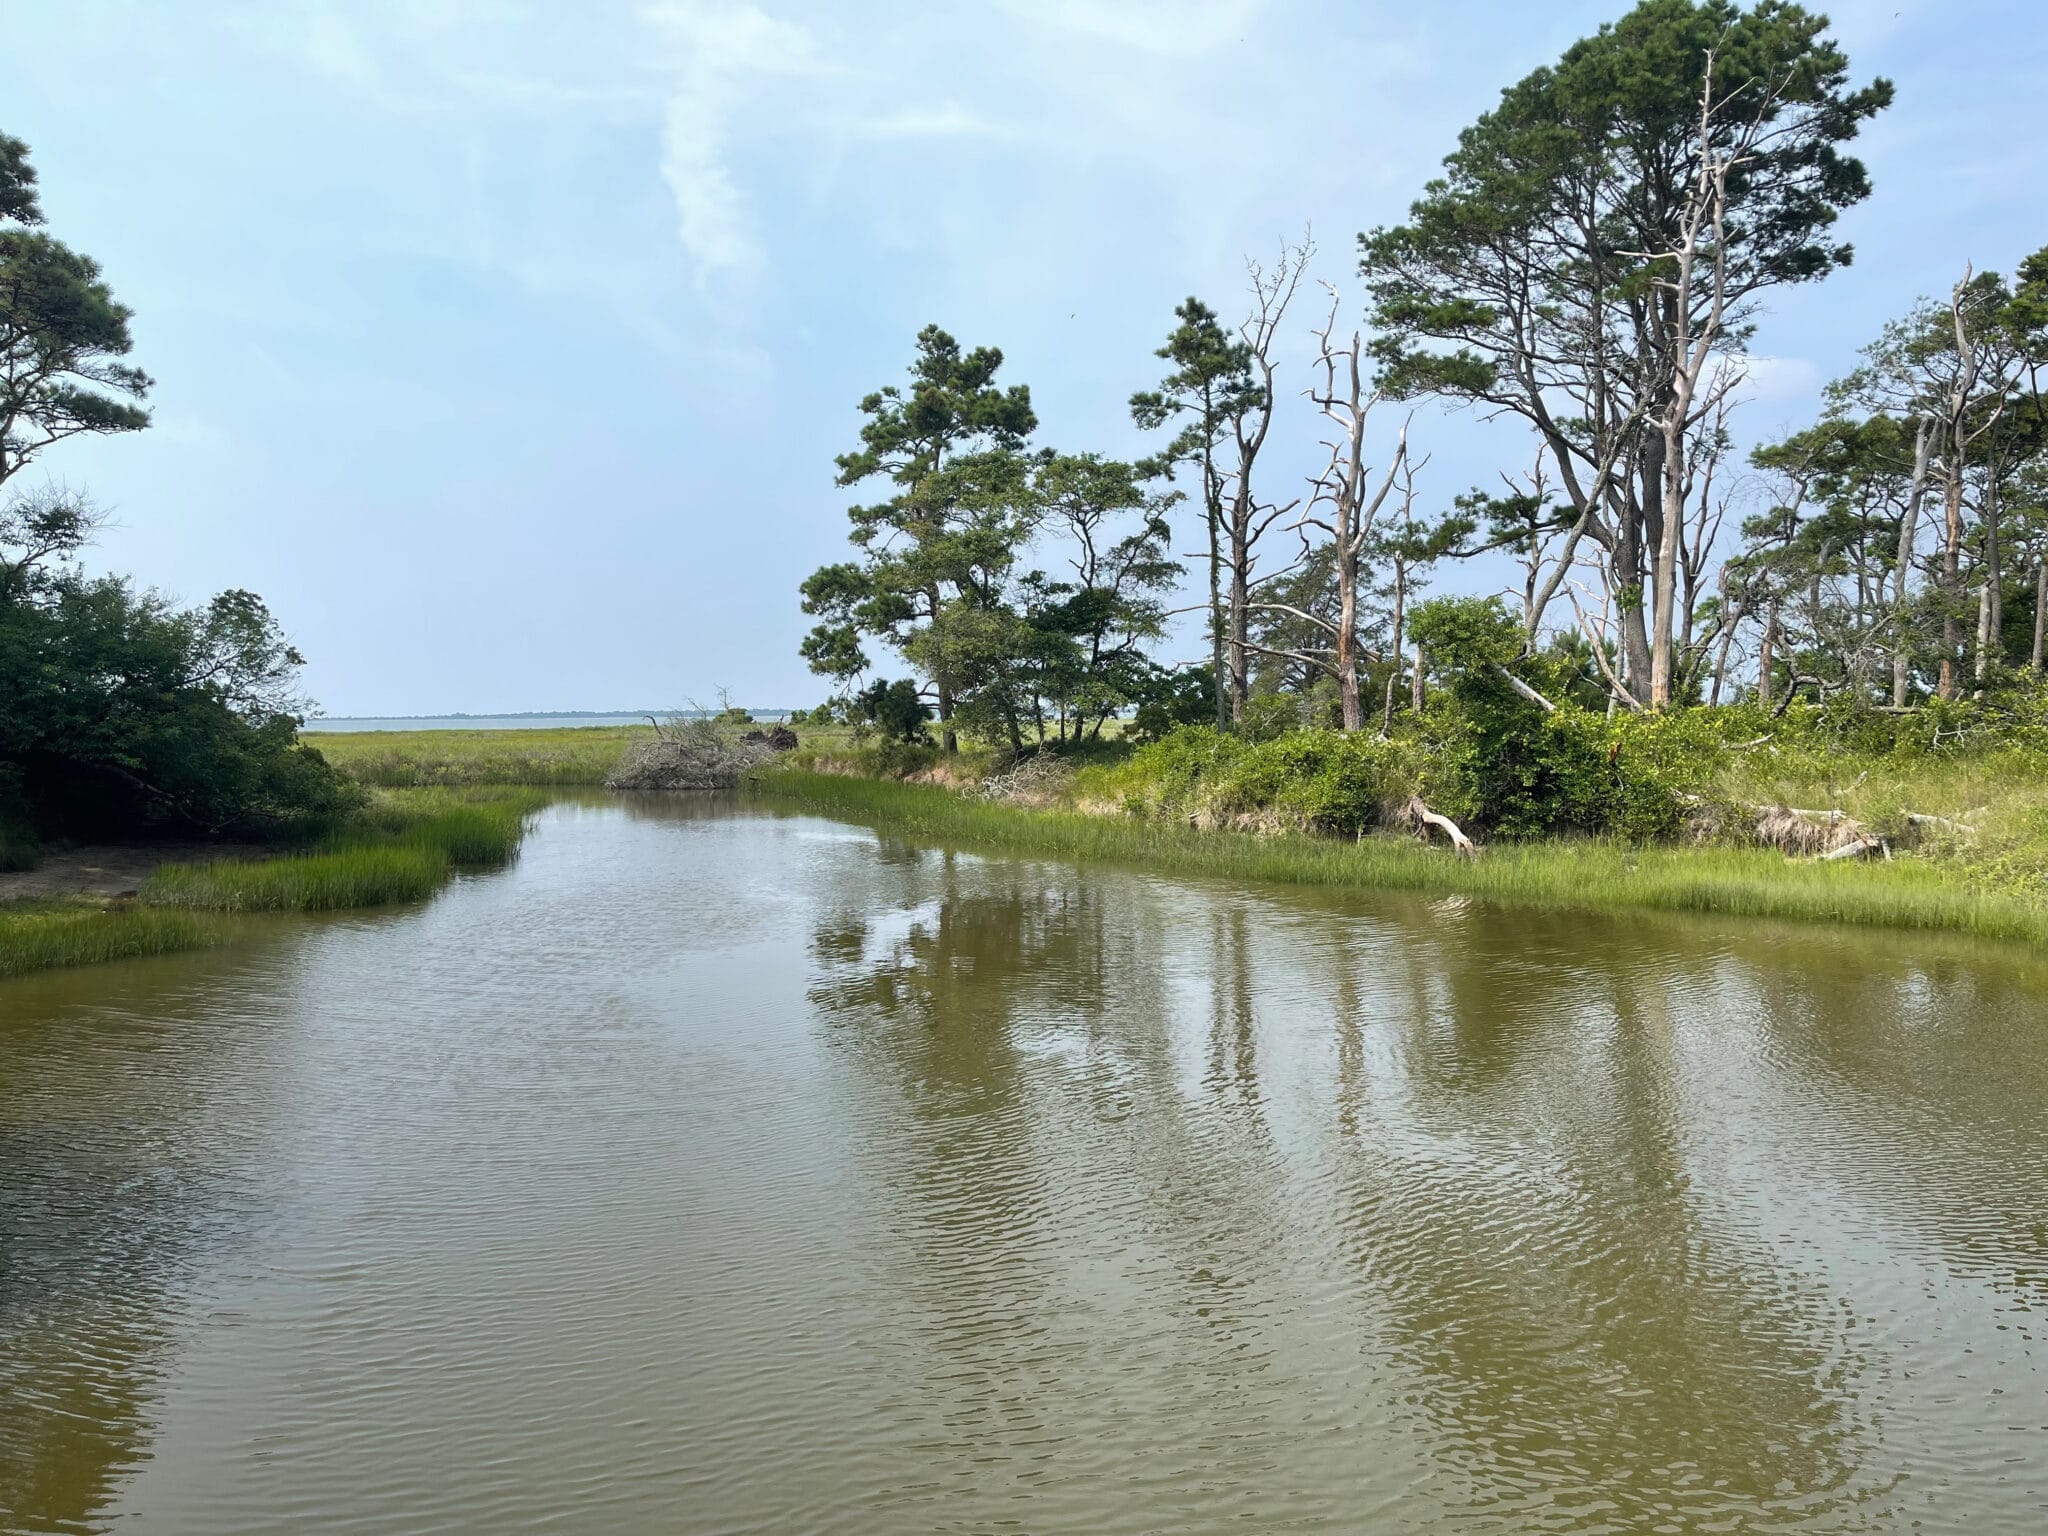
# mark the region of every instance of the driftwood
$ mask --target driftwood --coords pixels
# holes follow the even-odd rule
[[[1818,809],[1773,805],[1750,805],[1747,809],[1753,814],[1755,835],[1765,845],[1778,848],[1790,855],[1829,861],[1874,855],[1891,856],[1891,842],[1837,808]],[[1967,821],[1925,813],[1903,812],[1902,818],[1911,830],[1935,829],[1973,837],[1978,829]]]
[[[1502,664],[1495,662],[1494,668],[1516,693],[1528,701],[1540,706],[1546,713],[1556,713],[1556,706],[1543,695],[1525,682],[1515,676]]]
[[[1930,814],[1906,812],[1903,818],[1914,827],[1930,826],[1964,835],[1974,835],[1979,829],[1966,821]]]
[[[1402,819],[1421,829],[1434,828],[1444,833],[1459,854],[1466,857],[1477,857],[1481,850],[1452,819],[1433,810],[1418,796],[1411,796],[1402,811]]]

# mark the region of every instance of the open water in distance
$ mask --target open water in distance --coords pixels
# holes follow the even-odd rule
[[[413,732],[417,731],[555,729],[647,725],[650,715],[665,721],[679,714],[689,717],[713,715],[717,711],[672,709],[648,712],[609,714],[544,714],[373,717],[317,717],[304,722],[303,733]],[[788,710],[752,710],[756,722],[772,722],[786,719]]]
[[[1493,911],[1480,905],[1258,888],[943,851],[825,820],[698,800],[555,807],[514,865],[399,913],[257,924],[237,948],[0,983],[0,1530],[129,1533],[868,1533],[2038,1531],[2048,1528],[2048,973],[2025,954],[1890,935]]]

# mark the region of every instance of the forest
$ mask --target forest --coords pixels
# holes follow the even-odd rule
[[[1040,445],[1030,389],[1002,376],[1003,353],[926,327],[905,378],[864,398],[858,445],[837,460],[838,484],[865,497],[850,512],[852,553],[804,582],[805,659],[838,690],[825,711],[898,743],[898,763],[975,744],[1015,751],[1178,739],[1148,761],[1217,761],[1292,735],[1297,758],[1371,760],[1377,802],[1399,810],[1415,799],[1494,835],[1676,833],[1739,753],[1800,740],[1815,751],[1889,757],[2031,745],[2048,721],[2041,680],[2048,569],[2042,386],[2048,363],[2048,251],[1982,253],[1943,294],[1910,295],[1799,431],[1739,449],[1750,345],[1775,300],[1852,262],[1840,217],[1875,192],[1853,142],[1894,97],[1885,79],[1860,80],[1820,16],[1793,4],[1647,0],[1521,81],[1465,131],[1401,223],[1360,233],[1350,277],[1329,281],[1307,236],[1253,261],[1236,300],[1181,302],[1129,408],[1153,449],[1135,462]],[[1424,439],[1454,412],[1521,436],[1517,473],[1462,471]],[[1168,654],[1185,584],[1195,586],[1206,656]]]

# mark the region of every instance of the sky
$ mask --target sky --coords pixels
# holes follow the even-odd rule
[[[1005,380],[1030,384],[1047,446],[1136,455],[1127,396],[1156,382],[1173,305],[1196,292],[1229,316],[1241,309],[1246,260],[1312,232],[1318,275],[1356,312],[1355,234],[1398,219],[1465,126],[1516,80],[1623,10],[1620,0],[840,0],[587,0],[574,6],[489,0],[0,0],[0,129],[30,142],[52,233],[95,257],[135,316],[135,359],[156,378],[151,430],[55,448],[41,468],[114,514],[93,562],[191,602],[232,586],[261,592],[307,657],[306,688],[329,715],[647,708],[731,698],[760,708],[813,704],[829,691],[799,660],[801,579],[849,550],[832,458],[856,443],[861,396],[901,376],[923,324],[1005,351]],[[2048,37],[2043,0],[1850,0],[1827,8],[1858,79],[1891,77],[1899,98],[1858,143],[1876,191],[1842,223],[1857,261],[1824,283],[1779,294],[1763,318],[1738,433],[1754,442],[1801,423],[1887,317],[1953,284],[1966,262],[2005,271],[2048,240],[2048,141],[2039,119]],[[1519,435],[1425,411],[1411,429],[1436,504],[1527,460]],[[1298,480],[1318,458],[1316,420],[1304,402],[1275,424],[1274,476]],[[1299,388],[1319,305],[1305,302],[1289,343]],[[1487,572],[1461,568],[1444,585],[1485,585]]]

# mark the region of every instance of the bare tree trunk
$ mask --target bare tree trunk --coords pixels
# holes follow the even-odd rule
[[[1983,500],[1984,528],[1984,576],[1981,584],[1975,674],[1980,687],[1995,664],[2003,663],[2002,632],[2002,562],[1994,467],[1991,484],[1987,484]]]
[[[1212,649],[1212,665],[1217,729],[1226,729],[1229,723],[1229,703],[1225,683],[1225,659],[1226,625],[1221,586],[1220,508],[1212,503],[1208,515],[1209,557],[1210,622]]]
[[[1248,540],[1234,533],[1230,573],[1228,652],[1230,721],[1233,725],[1241,723],[1248,698],[1248,617],[1250,554]]]
[[[1944,448],[1944,500],[1945,536],[1942,568],[1943,646],[1939,682],[1941,697],[1953,700],[1958,690],[1960,587],[1960,557],[1963,529],[1963,508],[1968,448],[1975,435],[1968,430],[1967,419],[1978,379],[1979,357],[1964,314],[1964,299],[1973,271],[1967,264],[1963,277],[1952,291],[1951,312],[1957,355],[1957,374],[1949,396]]]
[[[1710,706],[1719,706],[1730,653],[1736,630],[1744,614],[1739,610],[1725,617],[1723,621],[1709,702]]]
[[[1411,694],[1411,705],[1413,713],[1420,719],[1424,710],[1424,650],[1419,642],[1414,647],[1414,657]]]
[[[1638,510],[1637,514],[1623,517],[1620,544],[1616,563],[1619,589],[1636,593],[1636,600],[1624,606],[1615,619],[1620,638],[1623,675],[1633,689],[1640,689],[1651,670],[1649,633],[1645,626],[1645,607],[1642,601],[1644,562],[1642,542],[1645,521]]]
[[[1396,563],[1391,620],[1391,643],[1389,653],[1389,671],[1386,684],[1381,731],[1382,738],[1390,734],[1393,716],[1395,695],[1404,647],[1406,569],[1404,563]]]
[[[1339,589],[1339,624],[1336,639],[1336,679],[1339,691],[1341,726],[1346,733],[1362,729],[1363,718],[1357,670],[1356,599],[1357,558],[1355,554],[1340,549],[1338,561]]]
[[[1778,609],[1778,600],[1773,597],[1767,610],[1759,652],[1758,703],[1765,710],[1770,708]]]
[[[1906,707],[1909,695],[1911,642],[1909,579],[1916,535],[1927,486],[1932,425],[1924,419],[1916,424],[1914,463],[1911,485],[1901,524],[1894,577],[1895,636],[1892,663],[1892,705],[1899,710]]]
[[[1278,333],[1314,249],[1306,237],[1299,247],[1283,247],[1277,264],[1269,271],[1255,262],[1249,263],[1254,308],[1240,330],[1258,387],[1254,401],[1235,416],[1231,424],[1237,459],[1225,529],[1230,582],[1227,647],[1231,722],[1241,723],[1249,691],[1249,603],[1256,542],[1284,508],[1261,507],[1254,497],[1253,472],[1270,430],[1274,408],[1275,355]]]
[[[2044,628],[2044,620],[2048,620],[2048,559],[2036,560],[2035,607],[2030,669],[2036,676],[2042,675],[2044,663],[2044,639],[2048,639],[2048,628]]]
[[[1960,464],[1950,463],[1945,474],[1944,497],[1945,534],[1941,576],[1943,654],[1940,662],[1938,690],[1943,699],[1954,699],[1958,689],[1958,659],[1961,643],[1959,612],[1961,599],[1960,562],[1963,528],[1963,484]]]

